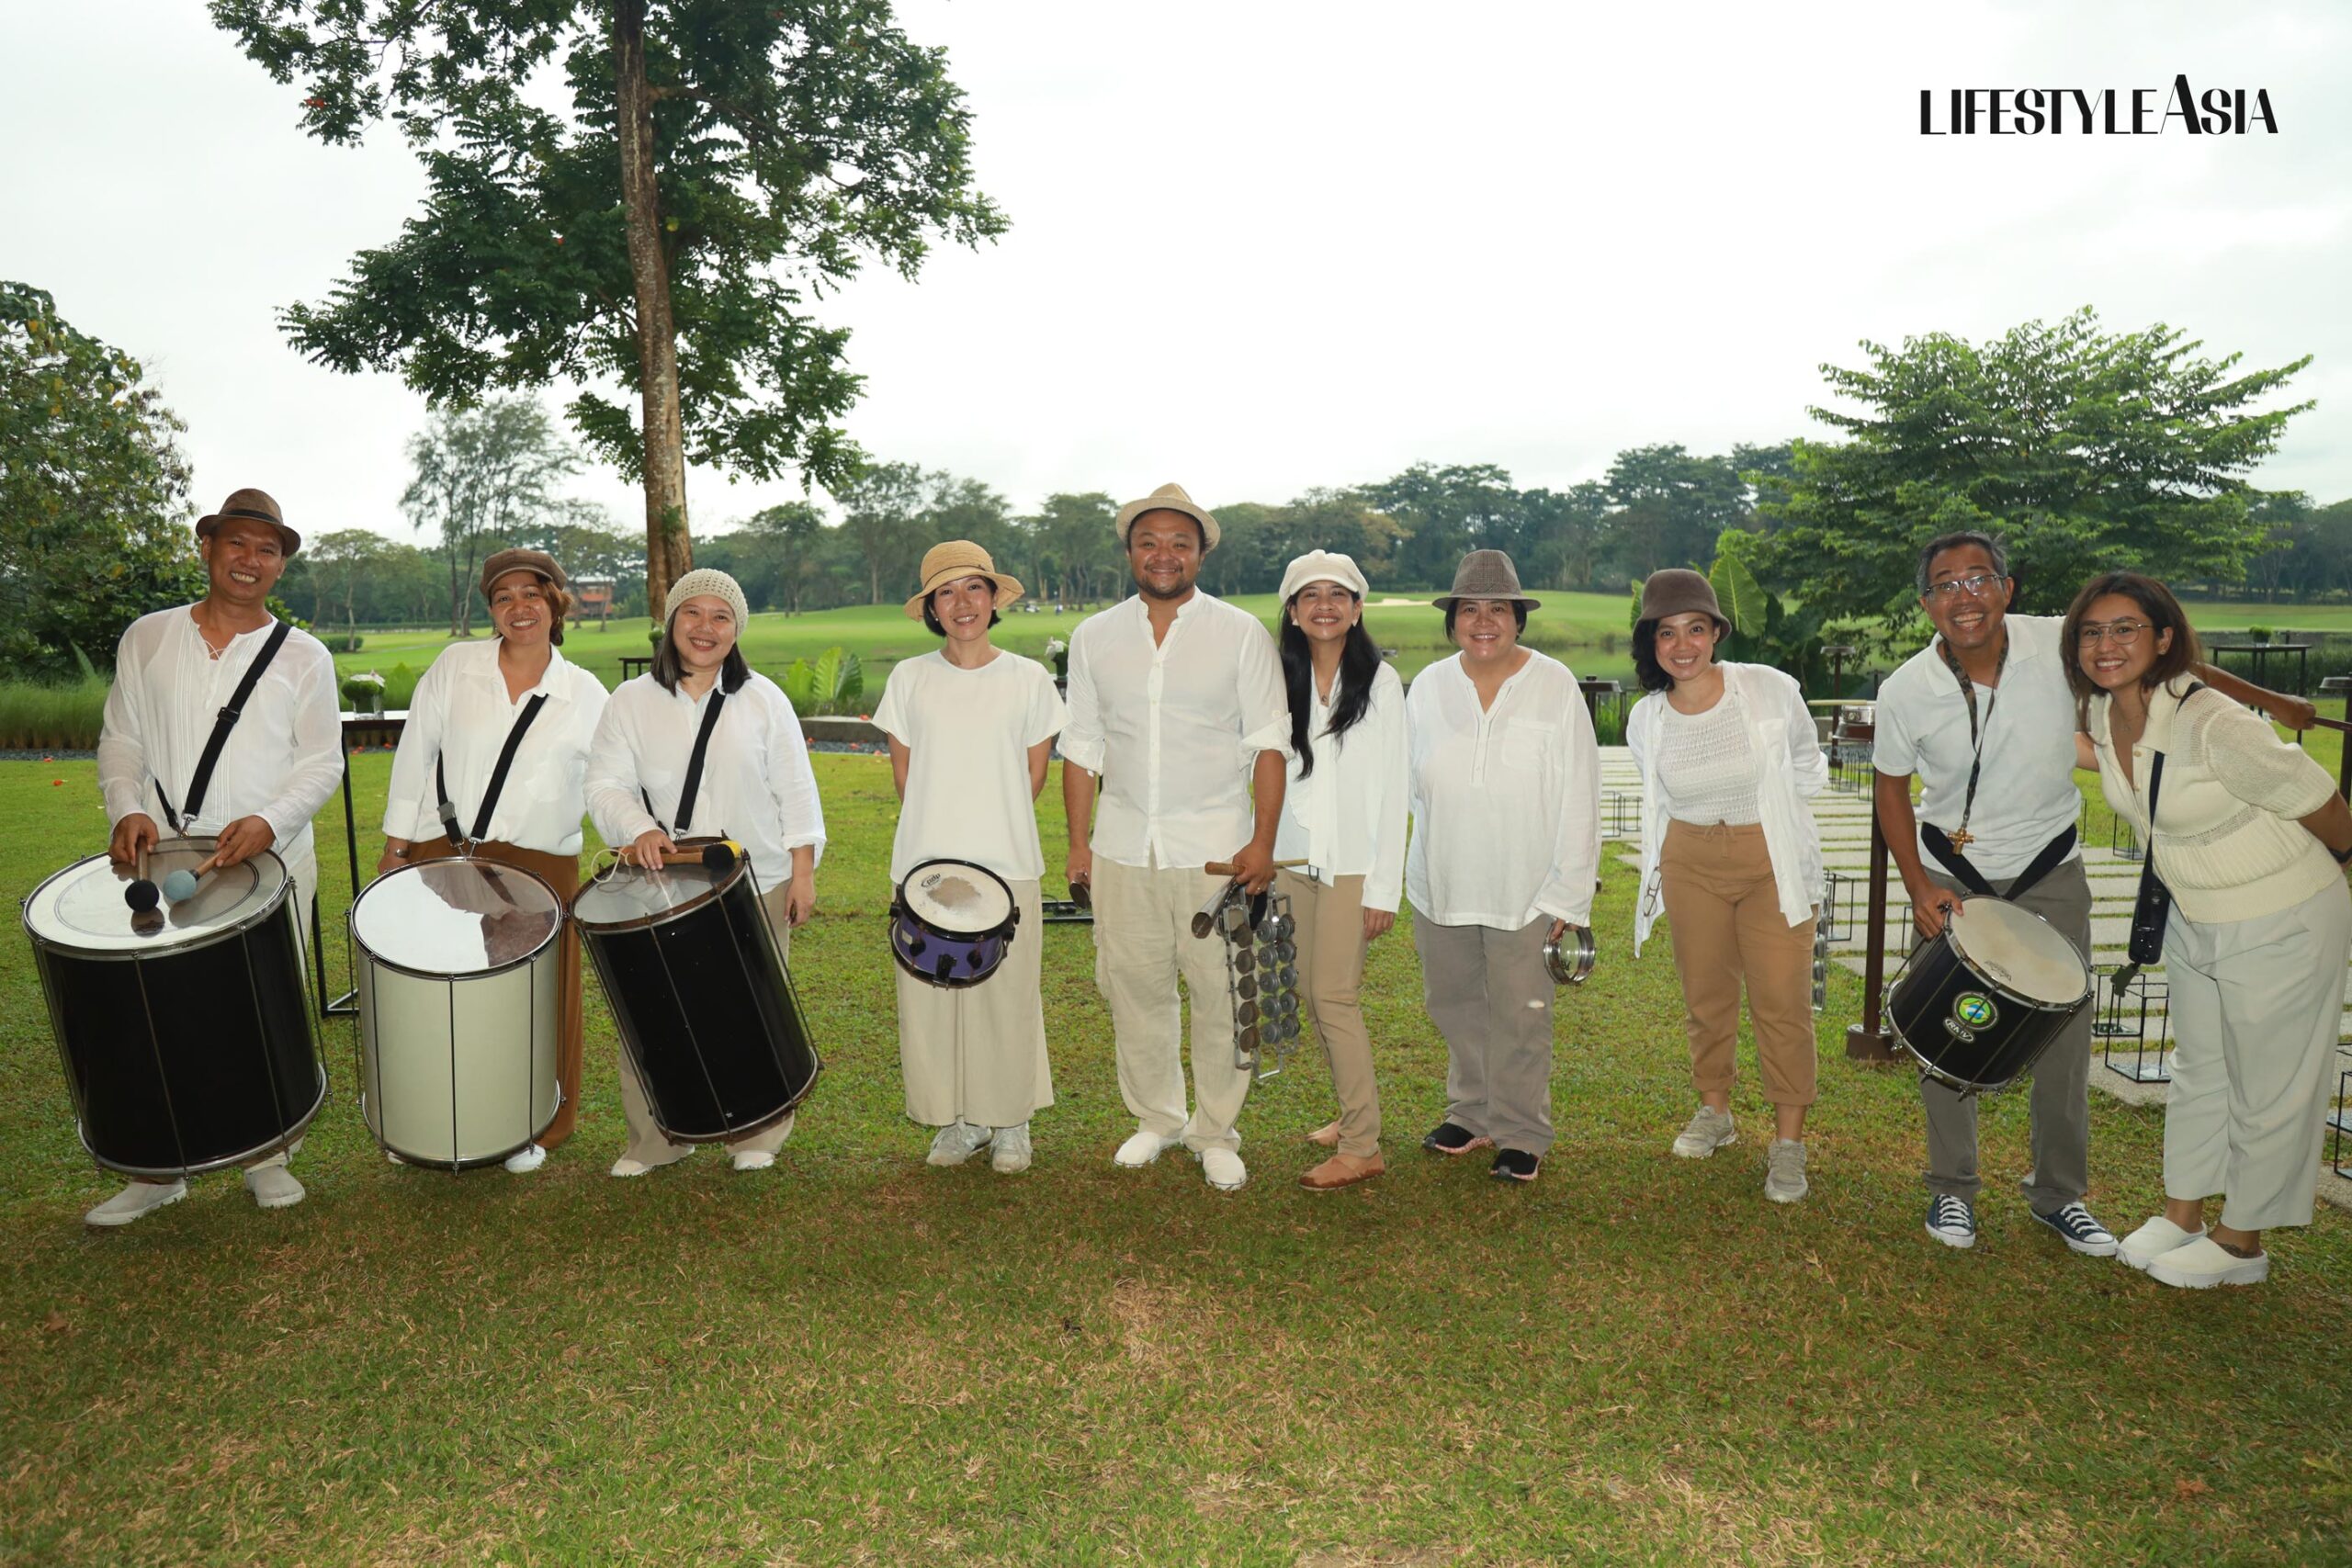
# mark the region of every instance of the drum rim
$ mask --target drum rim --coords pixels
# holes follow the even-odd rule
[[[278,890],[249,917],[196,941],[107,949],[88,948],[46,936],[31,923],[30,906],[51,885],[92,862],[108,858],[103,854],[83,857],[44,877],[20,902],[20,922],[36,949],[93,962],[142,961],[201,952],[220,942],[247,934],[266,922],[287,899],[295,881],[281,857],[273,849],[258,852],[279,863],[281,876]],[[156,847],[217,844],[217,838],[182,837],[160,840]]]
[[[368,944],[356,927],[356,914],[368,895],[388,879],[437,862],[420,861],[398,867],[371,880],[356,896],[346,911],[345,925],[355,953],[379,966],[407,976],[451,983],[495,977],[528,964],[546,955],[560,938],[569,915],[560,893],[543,878],[526,868],[494,861],[502,869],[537,881],[557,903],[557,919],[548,936],[529,953],[495,966],[457,972],[419,969],[382,955]]]
[[[933,856],[916,863],[894,886],[893,913],[902,913],[927,931],[945,939],[976,942],[985,941],[1018,928],[1021,908],[1008,881],[991,869],[978,863],[950,856]],[[935,865],[949,865],[977,871],[992,880],[1005,895],[1008,911],[1003,920],[979,931],[949,930],[931,923],[907,903],[905,894],[906,885],[923,870]]]
[[[331,1089],[326,1065],[313,1053],[313,1064],[317,1079],[317,1091],[308,1110],[286,1131],[247,1150],[189,1165],[152,1168],[123,1164],[109,1160],[89,1145],[85,1125],[76,1117],[76,1135],[85,1150],[101,1168],[134,1177],[181,1179],[185,1176],[211,1172],[248,1163],[281,1150],[289,1149],[305,1133],[325,1105]]]
[[[649,929],[709,908],[741,880],[750,879],[750,857],[739,852],[727,876],[686,902],[652,915],[632,916],[624,920],[601,922],[582,918],[575,912],[571,917],[583,934],[614,935]],[[674,840],[680,850],[701,848],[728,840],[715,837]],[[574,907],[602,879],[593,876],[583,881],[572,898]],[[757,897],[757,884],[752,883]]]
[[[2063,1002],[2052,1002],[2024,996],[2004,983],[1987,978],[1952,932],[1949,922],[1939,937],[1948,942],[1971,974],[1984,981],[1984,988],[1992,989],[2008,1000],[2037,1010],[2061,1012],[2073,1010],[2090,997],[2095,981],[2089,965],[2070,942],[2044,917],[2011,899],[1992,896],[1992,899],[2044,926],[2083,964],[2084,987],[2073,998]]]

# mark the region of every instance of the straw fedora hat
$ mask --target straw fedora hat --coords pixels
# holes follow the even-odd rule
[[[1144,498],[1125,503],[1117,513],[1115,526],[1122,547],[1125,547],[1133,523],[1141,515],[1156,510],[1174,511],[1195,520],[1203,531],[1204,543],[1204,553],[1218,545],[1221,536],[1218,523],[1209,512],[1193,502],[1181,485],[1171,482],[1161,486]]]
[[[925,603],[933,592],[947,583],[973,576],[988,577],[996,586],[995,609],[1001,611],[1023,597],[1024,590],[1017,579],[995,570],[991,556],[981,546],[967,540],[949,540],[934,546],[924,554],[919,568],[920,591],[904,604],[908,618],[921,621]]]
[[[1432,604],[1443,611],[1462,600],[1513,600],[1531,608],[1540,607],[1540,602],[1523,592],[1513,564],[1507,553],[1492,549],[1477,549],[1465,556],[1459,566],[1451,591],[1431,600]]]
[[[280,507],[270,495],[257,489],[245,488],[232,491],[216,513],[203,516],[194,527],[198,538],[211,538],[226,522],[233,520],[255,521],[272,526],[279,536],[284,557],[290,558],[298,553],[301,542],[300,534],[285,524]]]

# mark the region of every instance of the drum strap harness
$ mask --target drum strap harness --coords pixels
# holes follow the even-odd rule
[[[705,766],[707,750],[726,695],[724,688],[714,685],[692,750],[681,794],[674,829],[664,829],[672,837],[684,837],[689,829]],[[640,794],[649,813],[656,815],[649,795],[641,787]]]
[[[246,669],[228,705],[218,711],[215,723],[193,775],[184,808],[176,812],[158,779],[157,795],[170,825],[175,833],[198,818],[213,773],[228,739],[262,677],[291,632],[290,623],[276,622],[275,629]]]
[[[1969,716],[1973,753],[1960,827],[1949,835],[1937,824],[1923,822],[1919,829],[1923,844],[1951,875],[1975,897],[1997,896],[1988,880],[1967,861],[1962,852],[1975,838],[1968,829],[1981,777],[1982,754],[1997,705],[1999,675],[2004,671],[2010,649],[2006,628],[1995,678],[1996,688],[1985,706],[1980,728],[1973,682],[1952,650],[1939,637],[1936,646],[1960,684]],[[2076,829],[2072,824],[2048,842],[2013,883],[2007,897],[2014,898],[2022,895],[2072,853],[2076,840]]]
[[[443,759],[437,754],[435,766],[438,812],[450,842],[460,849],[487,838],[496,804],[500,797],[514,757],[525,736],[547,701],[545,692],[534,696],[511,728],[496,762],[476,816],[469,837],[459,835],[457,814],[447,794]]]

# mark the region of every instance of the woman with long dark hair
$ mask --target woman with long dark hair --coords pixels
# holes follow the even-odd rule
[[[2332,1093],[2352,914],[2343,867],[2352,860],[2352,814],[2320,764],[2279,739],[2267,721],[2197,680],[2199,645],[2177,600],[2162,583],[2131,571],[2095,577],[2074,599],[2061,634],[2080,716],[2078,763],[2098,770],[2108,804],[2142,836],[2153,868],[2172,894],[2162,942],[2174,1043],[2164,1144],[2165,1208],[2120,1243],[2120,1260],[2176,1288],[2257,1283],[2268,1275],[2264,1230],[2310,1224],[2324,1122]],[[2206,1201],[2223,1195],[2218,1224],[2205,1224]]]
[[[1343,554],[1317,550],[1290,561],[1283,579],[1279,649],[1287,696],[1293,752],[1275,846],[1276,861],[1303,860],[1303,868],[1276,872],[1276,890],[1288,895],[1295,920],[1300,988],[1308,1015],[1329,1062],[1341,1115],[1309,1136],[1335,1152],[1299,1179],[1311,1190],[1332,1190],[1381,1176],[1380,1116],[1370,1044],[1357,998],[1369,943],[1392,927],[1400,897],[1407,836],[1408,782],[1403,687],[1362,626],[1365,581],[1353,560]]]

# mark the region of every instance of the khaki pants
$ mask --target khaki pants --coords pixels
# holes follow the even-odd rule
[[[2292,909],[2239,921],[2204,925],[2172,910],[2164,945],[2174,1049],[2165,1127],[2164,1179],[2167,1198],[2200,1201],[2218,1192],[2227,1195],[2220,1223],[2245,1232],[2310,1224],[2325,1113],[2335,1089],[2347,949],[2352,946],[2352,894],[2339,879]]]
[[[1446,1041],[1449,1054],[1447,1121],[1507,1148],[1544,1156],[1554,1142],[1549,1110],[1555,987],[1542,953],[1553,919],[1544,914],[1517,931],[1439,924],[1416,911],[1414,932],[1422,968],[1426,1010]]]
[[[474,845],[474,857],[526,870],[540,877],[553,890],[566,912],[558,943],[558,1076],[561,1100],[553,1121],[536,1142],[543,1148],[551,1150],[571,1137],[578,1119],[584,1061],[581,944],[577,927],[569,918],[569,909],[581,883],[579,855],[556,855],[497,841],[484,841]],[[462,852],[441,833],[415,840],[408,858],[412,863],[458,856]]]
[[[2033,1169],[2019,1185],[2034,1213],[2047,1214],[2087,1195],[2088,1079],[2093,1005],[2080,1009],[2031,1068],[2030,1141]],[[1979,1190],[1976,1099],[1923,1076],[1920,1090],[1927,1113],[1928,1168],[1922,1179],[1932,1191],[1972,1200]],[[2013,902],[2043,918],[2089,961],[2091,897],[2083,863],[2077,859],[2058,866]],[[1931,867],[1929,879],[1946,890],[1963,891],[1959,884]],[[2013,882],[1993,886],[2004,897]]]
[[[1289,897],[1297,929],[1295,938],[1302,1000],[1330,1066],[1335,1095],[1340,1103],[1339,1152],[1367,1159],[1379,1153],[1381,1120],[1370,1043],[1358,998],[1368,946],[1363,932],[1362,875],[1347,875],[1328,886],[1287,870],[1276,874],[1276,889]]]
[[[616,1052],[628,1142],[622,1156],[650,1167],[666,1165],[693,1154],[695,1145],[673,1143],[655,1123],[648,1097],[626,1043]],[[797,1111],[741,1138],[725,1142],[729,1151],[775,1153],[792,1134]],[[789,879],[761,894],[761,902],[775,935],[780,957],[788,962],[791,931],[786,916]]]
[[[1671,821],[1660,854],[1663,896],[1686,1006],[1686,1023],[1694,1087],[1702,1093],[1729,1091],[1736,1082],[1736,1051],[1742,987],[1745,983],[1766,1100],[1776,1106],[1810,1106],[1816,1098],[1817,1066],[1810,994],[1815,919],[1790,926],[1781,908],[1774,871],[1760,825],[1699,825]]]
[[[1123,1097],[1141,1130],[1165,1140],[1182,1139],[1195,1154],[1216,1146],[1238,1152],[1240,1142],[1236,1124],[1252,1080],[1236,1066],[1235,1023],[1222,936],[1193,937],[1191,919],[1225,881],[1196,868],[1134,867],[1100,856],[1094,861],[1093,887],[1096,983],[1112,1014],[1118,1077]],[[1192,1071],[1196,1107],[1187,1117],[1179,976],[1191,1004]]]

